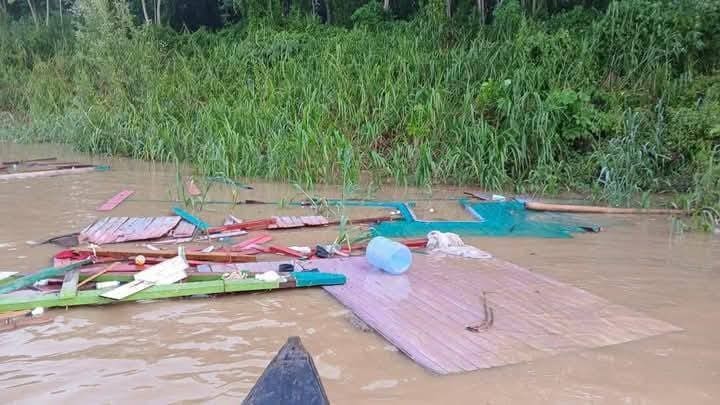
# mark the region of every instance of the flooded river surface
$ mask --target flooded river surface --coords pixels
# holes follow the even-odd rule
[[[375,334],[354,327],[345,308],[320,288],[279,292],[50,310],[55,323],[0,333],[0,387],[3,403],[239,403],[289,335],[299,335],[314,357],[332,404],[718,404],[720,395],[720,238],[706,234],[673,234],[670,218],[658,216],[588,217],[606,228],[603,233],[580,235],[568,240],[516,238],[469,238],[465,241],[504,259],[683,328],[684,331],[604,348],[575,352],[531,362],[451,376],[436,376],[424,370]],[[111,164],[110,172],[0,182],[0,271],[32,271],[48,265],[57,246],[30,246],[25,242],[80,230],[102,214],[94,208],[122,189],[136,190],[131,198],[110,213],[119,216],[166,216],[178,191],[175,167],[121,159],[90,158],[53,145],[27,146],[0,144],[1,160],[57,156],[64,160]],[[217,225],[227,213],[250,220],[278,213],[308,212],[271,205],[237,205],[207,204],[201,216]],[[290,185],[252,183],[257,189],[239,192],[239,198],[270,201],[293,198],[298,191]],[[416,211],[420,217],[452,219],[467,217],[454,201],[419,201]],[[280,243],[303,244],[333,241],[336,229],[272,234]],[[398,188],[383,190],[372,195],[380,199],[427,199],[427,190]],[[230,201],[232,194],[222,187],[213,187],[209,200]],[[433,189],[433,199],[461,196],[462,189]],[[338,187],[318,188],[318,195],[339,196]],[[352,211],[380,215],[377,210]]]

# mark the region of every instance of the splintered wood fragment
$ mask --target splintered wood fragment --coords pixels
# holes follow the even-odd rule
[[[67,298],[75,296],[77,293],[78,284],[80,273],[80,269],[76,268],[65,273],[63,282],[62,287],[59,294],[60,298]]]
[[[113,209],[123,202],[126,199],[135,192],[132,190],[123,190],[98,207],[96,211],[109,211]]]
[[[199,196],[202,194],[201,190],[199,189],[195,183],[194,179],[191,177],[189,177],[185,179],[185,187],[186,191],[189,195],[194,197]]]

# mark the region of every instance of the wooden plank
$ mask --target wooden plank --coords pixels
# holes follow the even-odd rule
[[[60,298],[68,298],[76,295],[77,293],[78,284],[80,273],[80,269],[76,268],[65,273],[64,278],[61,289],[59,294]]]
[[[241,223],[236,224],[232,224],[209,228],[207,233],[218,233],[227,231],[238,230],[246,230],[263,229],[267,229],[269,225],[275,224],[275,220],[271,218],[267,219],[263,219],[250,221],[245,221]]]
[[[105,291],[100,294],[100,297],[113,299],[114,300],[123,300],[131,296],[149,288],[155,284],[147,281],[139,280],[134,280],[134,281],[121,285],[121,286],[108,291]]]
[[[147,269],[135,274],[134,279],[149,282],[155,285],[165,285],[175,283],[187,277],[185,270],[189,267],[185,259],[179,256],[164,261]]]
[[[147,257],[163,257],[170,258],[176,256],[178,252],[172,251],[154,251],[149,249],[145,249],[129,247],[97,247],[94,251],[98,257],[107,257],[120,258],[124,259],[130,257],[140,255]],[[236,262],[252,262],[257,261],[255,257],[232,252],[225,252],[219,251],[206,253],[202,252],[186,252],[186,258],[192,260],[197,260],[213,262],[223,262],[227,263]],[[74,252],[83,253],[91,253],[92,255],[93,250],[85,249],[79,249]]]
[[[235,251],[239,251],[244,249],[252,245],[257,245],[265,243],[271,240],[273,238],[268,235],[260,235],[253,237],[249,238],[243,241],[231,246],[230,250]]]
[[[641,214],[652,215],[690,215],[689,211],[678,209],[670,209],[628,208],[605,207],[599,206],[569,205],[544,203],[540,202],[529,201],[525,203],[526,209],[536,211],[560,212],[567,213],[586,213],[609,214],[628,214],[637,215]]]
[[[299,252],[292,249],[290,249],[286,247],[275,245],[270,245],[269,248],[270,252],[284,255],[303,259],[308,257],[307,256]]]
[[[179,207],[173,207],[173,212],[188,222],[194,225],[202,231],[207,231],[209,227],[207,223],[191,214],[183,209]]]
[[[28,163],[39,162],[43,162],[56,161],[58,157],[48,157],[46,158],[39,158],[23,160],[7,161],[3,161],[2,164],[7,165],[18,165]]]
[[[46,170],[30,172],[9,173],[5,174],[0,174],[0,180],[12,180],[43,177],[53,177],[57,176],[88,173],[96,171],[96,167],[83,167],[77,168],[73,167],[65,169],[51,170]]]
[[[135,192],[132,190],[123,190],[99,206],[98,205],[97,211],[110,211],[115,208]]]

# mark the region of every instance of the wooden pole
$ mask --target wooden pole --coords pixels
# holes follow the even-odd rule
[[[91,281],[108,272],[119,265],[121,263],[117,262],[116,262],[109,265],[109,266],[85,279],[77,285],[76,289],[78,290],[83,286]]]
[[[171,258],[177,256],[177,251],[156,251],[148,249],[141,249],[129,247],[118,247],[108,248],[104,247],[91,250],[87,249],[79,249],[74,251],[81,253],[87,253],[94,254],[98,257],[109,257],[126,259],[127,257],[142,255],[146,257],[154,257]],[[186,258],[190,260],[198,260],[212,262],[230,263],[233,262],[255,262],[257,257],[231,252],[211,252],[207,253],[201,252],[186,252]]]
[[[69,174],[76,174],[93,172],[97,170],[97,168],[93,166],[89,167],[83,167],[63,169],[53,170],[47,170],[27,172],[23,172],[3,174],[0,175],[0,180],[16,179],[20,179],[42,177],[51,177],[64,175]]]
[[[539,202],[525,202],[526,209],[536,211],[560,212],[573,213],[588,213],[611,214],[637,214],[660,215],[681,215],[688,214],[687,211],[676,209],[654,209],[632,208],[619,208],[595,206],[572,205],[550,204]]]

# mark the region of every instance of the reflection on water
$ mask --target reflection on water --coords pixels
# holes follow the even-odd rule
[[[427,373],[375,334],[362,332],[348,321],[348,312],[320,289],[299,290],[195,299],[162,301],[50,311],[56,322],[0,334],[0,385],[4,401],[23,403],[96,401],[117,403],[160,402],[239,403],[288,336],[298,334],[314,356],[332,403],[362,404],[372,402],[419,404],[618,403],[637,404],[718,403],[720,395],[720,310],[720,241],[711,235],[672,235],[670,221],[664,217],[594,217],[589,218],[605,227],[607,232],[564,240],[478,238],[467,241],[495,255],[683,328],[682,332],[616,346],[568,354],[530,363],[441,378]],[[0,270],[32,271],[47,265],[56,248],[49,246],[31,247],[24,242],[78,230],[99,216],[94,207],[122,189],[134,189],[137,193],[114,211],[112,215],[168,215],[170,197],[175,194],[175,168],[133,161],[92,159],[113,166],[112,172],[0,183]],[[275,206],[208,204],[202,218],[219,224],[226,213],[249,219],[266,217],[277,210]],[[54,156],[79,161],[92,160],[54,146],[0,145],[1,159]],[[292,197],[297,191],[291,186],[253,182],[257,190],[241,192],[243,198],[271,201]],[[418,202],[417,213],[426,218],[465,218],[464,212],[451,201]],[[336,238],[334,229],[273,234],[279,243],[306,245]],[[378,197],[392,199],[429,197],[420,190],[392,189],[381,192]],[[211,191],[211,200],[231,201],[232,193],[219,187]],[[436,189],[434,196],[442,198],[461,194],[462,189]],[[348,209],[351,215],[377,214],[376,210]],[[322,194],[338,196],[338,190],[332,187],[319,190]],[[306,212],[299,208],[287,208],[283,213]]]

